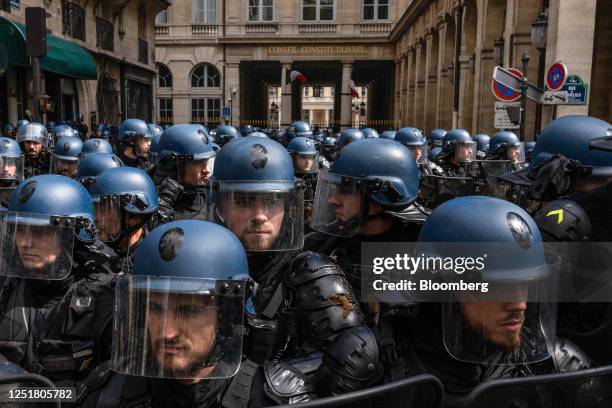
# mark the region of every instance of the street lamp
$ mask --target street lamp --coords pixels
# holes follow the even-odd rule
[[[494,42],[494,59],[497,63],[497,65],[502,66],[503,66],[504,53],[504,46],[505,42],[503,36],[499,36]]]
[[[547,25],[548,25],[546,12],[541,12],[538,16],[536,20],[531,23],[532,28],[531,31],[531,42],[538,50],[542,50],[546,47],[547,39]]]
[[[526,119],[525,115],[526,105],[526,96],[528,85],[528,78],[527,80],[528,72],[528,66],[530,58],[526,50],[524,52],[521,59],[522,63],[522,71],[524,76],[521,79],[521,111],[520,136],[520,141],[525,141],[525,125]]]

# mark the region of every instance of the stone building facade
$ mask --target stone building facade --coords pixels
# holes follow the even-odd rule
[[[154,19],[157,14],[168,7],[172,0],[117,0],[99,1],[77,0],[2,0],[0,5],[1,51],[7,52],[8,62],[4,68],[0,67],[0,122],[7,121],[13,123],[26,116],[26,111],[33,112],[32,72],[30,60],[25,53],[25,42],[27,33],[25,11],[26,7],[44,7],[47,12],[47,56],[41,59],[42,73],[41,94],[48,96],[42,118],[44,122],[72,119],[72,113],[81,113],[85,124],[90,126],[100,123],[117,125],[125,118],[136,117],[149,121],[154,119],[155,82],[157,70],[154,51]]]

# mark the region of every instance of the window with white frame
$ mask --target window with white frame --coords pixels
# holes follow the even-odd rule
[[[159,78],[158,85],[161,89],[162,88],[172,87],[172,75],[170,71],[166,66],[162,64],[158,64],[158,80]]]
[[[160,122],[166,124],[173,123],[173,100],[170,98],[159,98],[158,101]]]
[[[167,24],[168,22],[168,10],[163,10],[157,14],[155,18],[155,24],[158,25],[163,24]]]
[[[323,86],[314,86],[313,89],[313,97],[318,98],[320,98],[324,96],[323,90]]]
[[[274,17],[274,0],[248,0],[248,21],[253,22],[264,22],[273,21]]]
[[[333,21],[335,18],[335,0],[302,0],[302,21]]]
[[[201,64],[195,68],[192,72],[191,79],[191,86],[195,88],[220,87],[220,75],[218,70],[213,66],[209,64]]]
[[[221,98],[194,98],[191,100],[192,110],[192,122],[199,123],[215,123],[219,121],[221,116]]]
[[[213,24],[217,22],[217,0],[193,0],[192,6],[193,16],[193,22],[200,24]]]
[[[309,97],[310,95],[310,88],[308,87],[304,87],[303,90],[303,96],[305,97]]]
[[[389,17],[389,0],[363,0],[363,20],[387,20]]]

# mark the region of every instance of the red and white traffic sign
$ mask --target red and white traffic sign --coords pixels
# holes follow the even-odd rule
[[[503,102],[510,102],[518,100],[521,96],[520,91],[517,91],[510,88],[493,79],[491,84],[491,88],[494,95],[497,99]],[[513,68],[507,68],[505,69],[518,78],[522,78],[524,76],[521,71]]]
[[[547,71],[546,78],[546,84],[549,90],[554,91],[560,90],[563,86],[567,78],[567,68],[565,64],[561,61],[557,61],[551,65]]]

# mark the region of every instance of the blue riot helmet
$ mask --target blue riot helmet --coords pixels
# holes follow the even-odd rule
[[[53,134],[56,140],[59,140],[60,138],[67,137],[78,137],[78,133],[72,128],[70,126],[64,125],[57,125],[53,130]]]
[[[612,153],[590,148],[591,143],[612,135],[612,125],[602,120],[590,116],[570,115],[555,119],[544,128],[539,136],[532,154],[530,169],[535,169],[541,163],[554,155],[559,154],[571,159],[579,161],[582,165],[590,170],[593,176],[612,176]]]
[[[476,148],[478,152],[488,152],[489,150],[489,145],[491,138],[491,137],[485,134],[477,134],[472,136],[472,138],[476,143]]]
[[[365,138],[378,138],[380,137],[378,133],[375,129],[369,128],[365,128],[360,130],[365,134]]]
[[[303,244],[303,189],[300,181],[295,179],[292,158],[283,145],[269,139],[247,137],[236,140],[221,149],[216,160],[211,184],[215,190],[215,221],[223,224],[236,234],[248,251],[273,251],[299,249]]]
[[[222,125],[217,127],[215,139],[216,143],[222,146],[229,142],[229,141],[239,137],[239,133],[235,127],[227,125]]]
[[[291,141],[287,147],[287,150],[290,154],[293,160],[293,164],[296,175],[311,174],[318,173],[318,152],[316,148],[314,140],[306,137],[296,137]]]
[[[448,157],[459,163],[468,163],[474,161],[476,158],[476,144],[465,129],[453,129],[445,134],[442,145],[442,151],[439,156],[440,158],[444,157]]]
[[[102,153],[113,154],[114,152],[112,147],[110,143],[104,139],[96,138],[87,140],[83,145],[82,150],[82,156],[85,156],[89,154],[98,153]]]
[[[210,144],[213,149],[215,153],[219,151],[221,148],[222,147],[217,144],[213,142]]]
[[[443,129],[434,129],[430,134],[428,140],[430,144],[430,148],[435,147],[442,146],[447,131]]]
[[[57,175],[41,175],[27,179],[20,183],[11,195],[6,212],[2,213],[2,237],[0,275],[43,280],[61,280],[66,278],[71,271],[73,251],[76,241],[91,242],[95,240],[96,234],[92,202],[85,188],[72,179]]]
[[[16,141],[20,144],[27,142],[32,142],[40,144],[44,147],[47,147],[49,144],[49,136],[46,128],[42,124],[33,122],[20,126],[16,137]]]
[[[15,138],[15,127],[10,123],[6,122],[2,124],[2,136],[5,137],[13,139]]]
[[[536,142],[534,141],[529,141],[524,144],[525,152],[525,161],[528,162],[531,160],[531,156],[536,144]]]
[[[4,189],[8,187],[14,187],[15,183],[23,180],[24,174],[24,158],[17,142],[10,138],[4,137],[0,137],[0,189]]]
[[[265,133],[258,131],[256,131],[249,134],[247,135],[250,137],[268,138],[270,138]]]
[[[15,126],[18,132],[19,128],[30,123],[31,122],[25,119],[20,119],[22,120],[18,120]]]
[[[127,119],[121,123],[118,132],[118,137],[119,141],[123,146],[125,148],[132,148],[135,155],[144,158],[148,157],[152,135],[152,134],[148,126],[143,120],[137,119]]]
[[[400,143],[409,148],[417,160],[417,163],[421,164],[427,162],[428,158],[427,153],[427,144],[424,136],[420,129],[410,127],[406,127],[398,130],[395,136],[395,141]]]
[[[182,185],[194,188],[206,184],[214,165],[215,152],[212,147],[210,138],[202,129],[189,125],[183,124],[172,126],[164,132],[159,142],[158,165],[156,171],[156,175],[163,178],[170,177]]]
[[[51,174],[56,174],[76,179],[78,162],[83,146],[83,141],[79,138],[70,136],[59,139],[55,146],[51,156],[51,161],[50,166]]]
[[[272,133],[270,137],[274,140],[278,142],[278,143],[285,144],[285,135],[286,131],[282,129]]]
[[[112,371],[131,376],[172,379],[213,379],[228,378],[237,373],[242,360],[242,330],[245,302],[249,273],[245,250],[236,236],[223,227],[205,221],[183,220],[161,225],[147,235],[136,250],[132,273],[118,276],[115,303],[115,327],[111,365]]]
[[[148,126],[151,132],[153,138],[154,137],[161,137],[161,135],[163,132],[163,130],[161,126],[157,124],[153,123],[149,123]]]
[[[332,235],[348,237],[359,233],[361,227],[365,226],[370,218],[384,215],[377,206],[381,207],[383,211],[401,211],[410,205],[417,197],[419,186],[419,170],[414,155],[404,146],[394,141],[383,139],[367,139],[351,143],[345,147],[329,171],[320,171],[313,208],[311,228]]]
[[[442,147],[441,146],[437,146],[432,149],[431,150],[428,157],[430,162],[435,162],[438,156],[441,152],[442,151]]]
[[[102,133],[102,134],[100,138],[107,141],[110,141],[112,137],[112,133],[109,129],[105,129]]]
[[[77,180],[88,188],[92,185],[98,175],[105,170],[117,167],[124,167],[123,162],[116,156],[112,154],[102,153],[94,153],[86,156],[79,160],[77,170]]]
[[[382,138],[390,140],[395,140],[396,132],[395,130],[386,130],[379,136]]]
[[[148,174],[141,169],[130,167],[117,167],[101,172],[89,190],[92,197],[99,239],[105,242],[115,242],[143,226],[157,209],[158,205],[158,196],[155,184]]]
[[[525,160],[524,145],[519,139],[517,135],[510,131],[499,131],[491,139],[489,143],[489,155],[504,160],[509,160],[515,163],[524,163]]]
[[[365,135],[361,130],[352,128],[353,129],[347,129],[341,132],[338,141],[338,148],[341,152],[345,146],[355,141],[365,139]]]
[[[242,125],[240,128],[240,133],[242,137],[247,136],[255,131],[254,130],[252,126],[253,125],[245,124],[247,125]]]
[[[152,158],[156,161],[158,157],[160,150],[160,140],[163,134],[163,131],[162,133],[154,134],[151,140],[151,145],[149,153]]]
[[[295,121],[290,125],[286,131],[285,136],[287,146],[291,139],[297,137],[312,137],[313,133],[311,127],[307,122],[299,120],[300,121]]]
[[[322,145],[325,140],[325,134],[321,131],[317,131],[319,132],[314,133],[312,139],[313,139],[315,143],[315,146],[319,151]]]
[[[558,258],[548,257],[537,225],[528,213],[515,204],[494,197],[478,196],[467,196],[450,200],[437,207],[430,215],[420,231],[416,251],[430,266],[423,272],[437,280],[455,282],[487,284],[486,288],[450,291],[442,308],[443,341],[447,352],[457,360],[481,364],[529,364],[549,358],[555,347],[556,305],[556,290],[558,274]],[[442,260],[453,262],[453,267],[439,266]],[[482,224],[487,228],[473,228]]]

